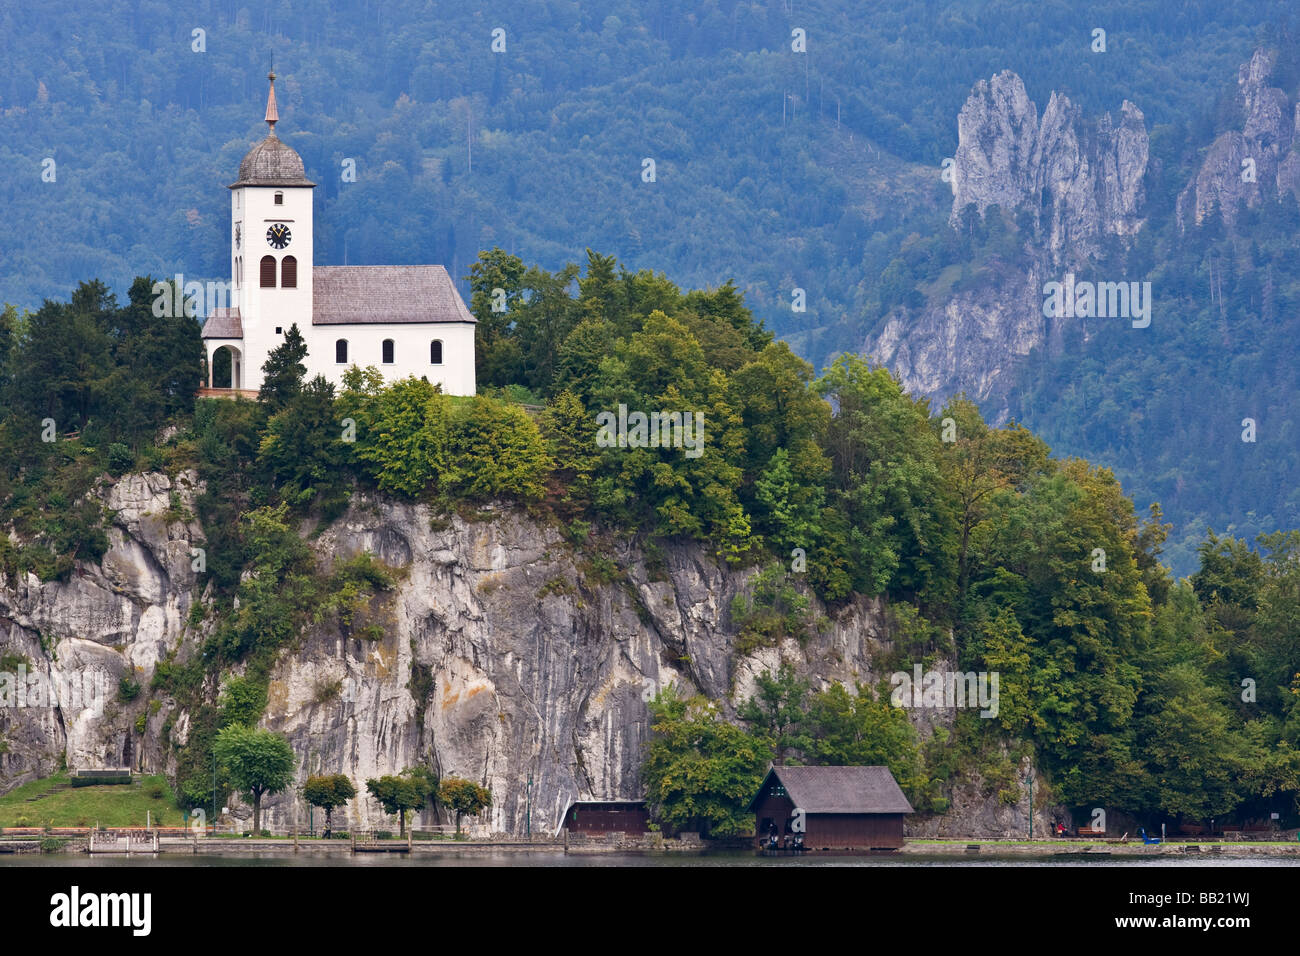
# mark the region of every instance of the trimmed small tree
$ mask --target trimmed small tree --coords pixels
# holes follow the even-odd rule
[[[471,781],[456,777],[448,777],[441,782],[438,793],[438,801],[455,814],[456,834],[458,839],[461,832],[461,819],[463,815],[474,816],[491,805],[491,794],[489,790]]]
[[[303,788],[303,795],[310,805],[323,808],[326,814],[325,835],[328,839],[332,829],[332,810],[356,796],[356,788],[347,776],[340,774],[333,775],[316,775],[308,778]]]
[[[270,731],[236,724],[225,728],[217,734],[214,744],[214,752],[217,759],[226,769],[231,782],[236,789],[251,796],[254,810],[253,829],[255,833],[261,829],[261,799],[266,794],[282,791],[292,783],[296,759],[287,739]]]
[[[405,837],[405,812],[423,806],[428,799],[430,787],[427,775],[419,768],[409,768],[398,775],[386,775],[379,778],[368,779],[366,783],[367,790],[381,805],[386,813],[399,815],[399,835]]]

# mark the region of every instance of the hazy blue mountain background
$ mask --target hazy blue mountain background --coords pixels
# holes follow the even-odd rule
[[[45,297],[66,298],[79,280],[98,276],[122,293],[137,274],[226,277],[228,194],[241,155],[262,135],[267,69],[274,51],[283,138],[301,153],[317,188],[316,255],[318,263],[444,263],[460,278],[480,249],[496,245],[553,270],[591,248],[699,287],[734,278],[759,316],[819,367],[838,350],[855,349],[887,311],[931,279],[938,264],[900,261],[899,248],[912,236],[948,242],[949,188],[939,180],[939,163],[956,149],[956,116],[975,81],[1007,68],[1019,73],[1040,110],[1051,90],[1063,90],[1091,116],[1132,100],[1144,111],[1160,171],[1151,189],[1153,236],[1166,227],[1173,197],[1220,125],[1237,70],[1288,6],[1263,0],[1135,3],[1004,2],[526,2],[492,5],[416,2],[192,4],[112,0],[89,7],[67,3],[0,8],[0,209],[0,300],[33,309]],[[1213,387],[1254,395],[1261,420],[1295,422],[1295,336],[1276,323],[1266,347],[1258,334],[1208,349],[1194,337],[1164,339],[1164,352],[1136,357],[1105,353],[1115,342],[1093,343],[1034,366],[1016,412],[1063,451],[1113,465],[1140,507],[1157,497],[1178,527],[1171,554],[1182,572],[1205,525],[1251,533],[1300,522],[1295,441],[1257,445],[1254,460],[1207,459],[1179,430],[1186,417],[1237,407],[1214,399]],[[1190,243],[1166,237],[1143,266],[1185,283],[1189,335],[1203,295]],[[1294,315],[1299,278],[1278,261],[1278,316]],[[1155,391],[1171,410],[1134,427],[1133,404]],[[1294,243],[1294,227],[1282,221],[1258,224],[1275,250]],[[1100,25],[1109,34],[1107,56],[1089,52],[1090,31]],[[807,31],[807,56],[790,50],[794,28]],[[807,291],[807,312],[790,311],[795,286]],[[490,52],[495,27],[506,29],[506,53]],[[57,181],[41,182],[44,158],[57,161]],[[645,157],[656,162],[657,182],[640,178]],[[356,159],[357,182],[341,180],[346,158]],[[204,29],[205,53],[192,52],[194,29]]]

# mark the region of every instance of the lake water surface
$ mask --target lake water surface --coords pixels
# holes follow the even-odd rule
[[[200,854],[171,854],[123,856],[76,854],[20,854],[0,857],[0,867],[187,867],[445,867],[470,866],[555,867],[703,867],[772,866],[837,867],[973,867],[1055,866],[1070,867],[1298,867],[1298,857],[1257,857],[1235,858],[1160,855],[1151,857],[1071,858],[987,855],[977,858],[912,854],[906,856],[763,858],[744,852],[697,854],[564,854],[552,852],[445,851],[412,855],[372,854],[255,853],[232,855]]]

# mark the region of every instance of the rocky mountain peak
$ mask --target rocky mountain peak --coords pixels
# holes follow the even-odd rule
[[[1290,98],[1284,90],[1272,85],[1278,57],[1276,50],[1260,48],[1239,69],[1233,128],[1221,133],[1209,147],[1198,173],[1179,196],[1177,211],[1179,227],[1184,228],[1191,222],[1199,224],[1212,209],[1218,208],[1227,223],[1235,222],[1240,202],[1253,207],[1266,199],[1273,202],[1288,191],[1300,197],[1300,151],[1296,149],[1295,131],[1300,121],[1300,97]]]
[[[1035,104],[1030,100],[1020,77],[1011,71],[1004,71],[986,81],[981,79],[975,86],[958,116],[959,147],[956,155],[952,222],[956,226],[962,207],[975,203],[982,212],[993,203],[1008,209],[1020,205],[1035,187],[1037,163],[1036,150],[1039,125]]]
[[[1005,210],[1027,209],[1038,216],[1044,242],[1054,264],[1091,255],[1103,235],[1130,236],[1141,227],[1140,211],[1149,144],[1142,110],[1125,100],[1117,124],[1108,113],[1090,123],[1064,93],[1053,92],[1040,120],[1019,76],[1006,70],[991,79],[977,82],[959,115],[951,223],[957,227],[966,207],[973,204],[981,214],[995,203]]]
[[[990,421],[1001,422],[1009,412],[1005,391],[1019,362],[1035,348],[1048,343],[1053,331],[1043,313],[1043,282],[1088,261],[1106,237],[1131,237],[1141,229],[1149,142],[1143,113],[1133,102],[1123,101],[1117,119],[1108,113],[1091,120],[1065,94],[1053,91],[1040,117],[1018,74],[1007,70],[975,84],[959,116],[951,226],[959,229],[972,204],[982,215],[992,205],[1017,215],[1024,255],[987,262],[982,282],[961,288],[913,313],[897,309],[863,344],[862,352],[892,369],[909,391],[939,401],[960,391],[981,402]]]

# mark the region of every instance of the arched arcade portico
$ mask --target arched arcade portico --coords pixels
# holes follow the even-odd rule
[[[221,389],[241,389],[243,385],[243,355],[239,346],[229,341],[209,340],[206,342],[208,375],[207,387]],[[226,350],[226,355],[218,357],[222,350]]]

